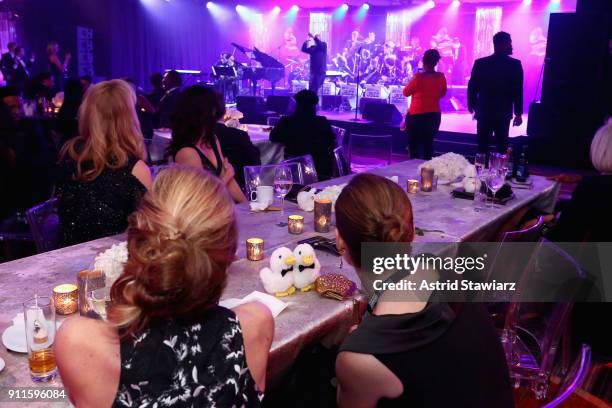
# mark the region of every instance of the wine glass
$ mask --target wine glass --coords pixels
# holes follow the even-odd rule
[[[487,166],[486,153],[476,153],[474,163],[476,170],[477,174],[480,174],[482,170],[486,168]]]
[[[487,180],[487,184],[493,193],[493,207],[497,208],[498,206],[495,205],[496,193],[501,189],[505,182],[505,171],[501,168],[491,168],[488,175]]]
[[[281,199],[281,214],[284,214],[284,197],[288,194],[292,187],[293,183],[293,176],[290,168],[286,166],[280,166],[275,169],[274,182],[274,189],[276,193]]]
[[[103,320],[107,320],[107,310],[110,303],[110,287],[106,285],[106,276],[103,271],[95,270],[89,273],[85,281],[85,298],[87,305],[87,315],[91,317],[100,318]]]

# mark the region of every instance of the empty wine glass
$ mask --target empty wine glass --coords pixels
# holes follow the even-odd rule
[[[499,207],[495,205],[496,193],[501,189],[505,182],[505,171],[500,168],[491,168],[488,175],[487,180],[487,184],[493,193],[493,207]]]
[[[290,168],[286,166],[280,166],[275,169],[274,182],[274,189],[277,195],[279,195],[281,199],[281,214],[284,214],[284,199],[291,189],[293,184],[293,176]]]

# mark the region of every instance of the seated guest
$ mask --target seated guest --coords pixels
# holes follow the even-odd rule
[[[498,336],[482,304],[470,303],[452,305],[441,301],[408,301],[412,296],[406,291],[406,302],[397,297],[404,295],[398,291],[378,292],[373,291],[374,280],[390,281],[397,278],[391,271],[377,276],[369,270],[361,269],[361,244],[365,242],[412,242],[415,234],[411,204],[406,194],[397,184],[382,177],[364,173],[355,176],[343,190],[336,203],[337,245],[345,260],[355,267],[362,283],[362,287],[370,296],[371,311],[367,312],[358,327],[348,335],[341,347],[336,362],[336,373],[338,381],[338,403],[340,407],[459,407],[513,407],[513,397],[504,353]]]
[[[294,115],[282,117],[270,134],[270,141],[280,143],[285,146],[285,157],[288,158],[310,154],[313,158],[319,179],[324,180],[332,177],[334,157],[333,150],[336,146],[336,139],[330,124],[326,117],[316,115],[316,107],[318,103],[318,97],[314,92],[307,90],[302,90],[295,95],[296,107]]]
[[[173,156],[176,163],[183,165],[207,170],[213,173],[223,181],[235,202],[240,203],[245,201],[246,199],[235,179],[235,171],[227,158],[222,156],[220,144],[215,132],[216,123],[219,117],[219,103],[215,91],[209,88],[196,85],[188,88],[180,95],[171,121],[172,139],[168,152]]]
[[[591,143],[590,152],[591,162],[600,175],[582,180],[573,192],[571,200],[562,211],[556,226],[549,236],[554,241],[577,242],[589,241],[602,242],[610,241],[610,231],[612,231],[612,217],[610,213],[612,206],[612,119],[597,131]]]
[[[157,108],[161,99],[164,95],[164,89],[162,84],[163,82],[163,75],[160,73],[155,73],[150,76],[149,80],[152,87],[151,92],[146,94],[147,99]]]
[[[181,93],[182,79],[180,73],[174,70],[172,70],[165,73],[163,77],[162,84],[164,93],[159,102],[157,108],[157,128],[170,128],[171,116],[174,111]]]
[[[77,119],[78,111],[83,99],[83,93],[82,82],[72,79],[66,81],[64,91],[64,99],[57,117],[57,129],[61,136],[61,144],[63,145],[66,141],[78,135],[78,123]]]
[[[110,80],[92,86],[86,95],[79,113],[79,136],[66,143],[60,154],[61,177],[58,187],[59,193],[59,215],[64,244],[69,245],[124,232],[127,226],[127,218],[136,208],[143,194],[151,184],[151,177],[149,169],[143,160],[146,156],[143,140],[135,110],[136,98],[132,88],[123,80]]]
[[[274,329],[273,319],[268,309],[259,303],[241,305],[232,311],[218,305],[227,280],[227,270],[234,258],[237,244],[237,226],[232,202],[223,184],[215,177],[201,170],[174,168],[160,172],[150,192],[146,193],[138,210],[130,216],[127,242],[130,254],[122,275],[114,283],[111,290],[112,304],[108,311],[108,322],[81,317],[74,317],[65,322],[58,333],[54,347],[58,368],[72,403],[77,406],[98,407],[186,406],[201,407],[259,406],[265,385],[266,367]]]
[[[25,92],[25,97],[28,99],[36,100],[42,97],[46,98],[47,100],[51,100],[55,94],[54,87],[55,89],[55,84],[53,76],[48,72],[43,72],[34,77],[29,83]]]
[[[247,132],[235,128],[229,127],[219,121],[225,114],[225,104],[222,95],[218,94],[217,98],[219,102],[218,111],[218,121],[215,126],[215,131],[220,144],[222,153],[228,160],[235,170],[235,179],[242,189],[245,185],[243,170],[245,166],[254,166],[261,165],[260,152],[258,148],[252,143]]]

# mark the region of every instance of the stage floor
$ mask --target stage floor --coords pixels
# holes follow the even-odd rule
[[[469,112],[451,112],[447,113],[443,113],[441,122],[440,131],[453,132],[465,134],[476,134],[476,121],[474,120]],[[329,120],[342,121],[349,121],[354,118],[354,112],[341,112],[320,110],[318,115],[326,116]],[[518,127],[510,126],[510,137],[515,137],[527,135],[527,122],[528,118],[525,114],[523,117],[523,124]],[[361,123],[371,123],[373,122],[362,120]],[[361,118],[361,114],[357,117]]]

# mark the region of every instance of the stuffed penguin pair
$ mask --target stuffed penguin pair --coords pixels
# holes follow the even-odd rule
[[[313,289],[315,280],[319,277],[321,266],[316,256],[314,248],[308,244],[300,244],[292,251],[286,247],[278,248],[272,252],[270,260],[270,266],[263,268],[260,272],[260,278],[266,291],[278,297],[283,297],[293,294],[298,289],[304,293]]]

